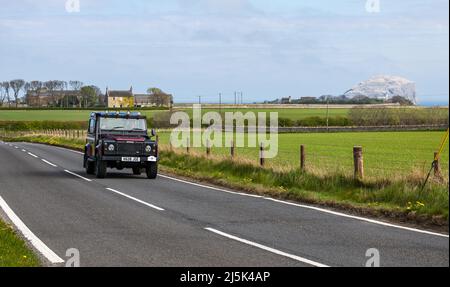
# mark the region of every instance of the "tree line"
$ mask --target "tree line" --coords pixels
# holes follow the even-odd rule
[[[20,102],[28,103],[30,99],[27,98],[31,91],[39,100],[44,89],[46,89],[51,99],[51,106],[58,107],[90,107],[100,105],[99,100],[101,95],[101,91],[97,86],[91,85],[86,85],[82,82],[77,80],[65,81],[58,80],[42,81],[35,80],[28,82],[22,79],[17,79],[13,80],[0,82],[0,106],[13,106],[18,107]],[[67,91],[69,86],[75,93],[75,95],[66,95],[63,97],[58,97],[59,92]]]

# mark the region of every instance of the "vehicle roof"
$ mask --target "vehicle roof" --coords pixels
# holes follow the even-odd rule
[[[107,111],[105,112],[92,112],[91,114],[91,118],[101,117],[108,118],[121,118],[140,119],[146,119],[146,116],[141,114],[140,112],[121,112],[117,111],[111,112]]]

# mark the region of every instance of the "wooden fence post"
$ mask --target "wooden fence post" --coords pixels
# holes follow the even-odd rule
[[[359,178],[360,179],[364,178],[364,171],[363,154],[363,150],[361,146],[356,146],[353,148],[354,166],[354,174],[355,178]]]
[[[206,155],[209,157],[211,153],[211,148],[209,139],[207,139],[206,144]]]
[[[263,143],[261,143],[259,149],[259,156],[260,166],[264,166],[265,164],[264,146]]]
[[[440,160],[438,157],[437,159],[438,154],[438,152],[435,152],[434,154],[434,158],[437,158],[436,163],[435,161],[434,166],[434,176],[438,178],[441,178],[441,171]]]
[[[186,148],[187,153],[189,154],[190,150],[190,139],[191,138],[187,137]]]
[[[231,141],[230,154],[232,159],[234,159],[235,155],[235,145],[234,140]]]
[[[306,164],[305,166],[306,158],[305,149],[305,145],[301,145],[300,148],[300,167],[302,172],[303,170],[303,173],[306,169]]]

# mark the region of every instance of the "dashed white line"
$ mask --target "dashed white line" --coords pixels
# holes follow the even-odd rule
[[[207,230],[214,233],[222,236],[254,247],[282,256],[313,266],[318,267],[328,267],[330,266],[310,260],[299,256],[287,253],[270,247],[265,246],[261,244],[244,239],[231,235],[215,229],[211,228],[204,228]]]
[[[222,192],[250,197],[257,198],[263,198],[262,196],[249,194],[245,193],[238,192],[234,192],[229,190],[224,189],[210,186],[205,185],[191,182],[179,179],[164,175],[160,174],[158,176],[183,183],[192,185],[196,186],[210,189]]]
[[[35,158],[37,158],[39,157],[34,154],[30,152],[28,152],[29,155]]]
[[[42,161],[53,167],[57,167],[58,166],[44,159],[41,159]]]
[[[23,152],[28,152],[24,149],[20,150]]]
[[[62,259],[54,252],[34,234],[23,222],[14,212],[4,200],[0,195],[0,206],[9,218],[26,239],[28,239],[35,248],[53,264],[64,263],[64,260]]]
[[[115,190],[111,188],[105,188],[108,190],[115,193],[120,195],[137,202],[159,211],[164,211],[164,209],[154,205],[141,200],[126,194],[119,191]]]
[[[77,177],[82,179],[88,182],[90,182],[93,180],[84,177],[68,170],[64,170],[65,172]]]
[[[400,229],[424,234],[449,238],[449,235],[413,228],[393,224],[371,219],[357,216],[350,215],[330,210],[307,205],[294,203],[290,202],[267,197],[249,194],[245,193],[235,192],[220,188],[213,187],[206,185],[191,182],[184,180],[179,179],[164,175],[158,175],[161,177],[169,179],[175,181],[196,186],[209,189],[227,193],[250,197],[255,198],[259,198],[279,203],[303,208],[317,211],[337,216],[344,217],[356,220],[363,221],[378,225]]]
[[[83,155],[84,155],[84,153],[70,149],[61,147],[55,147],[61,150],[67,151],[78,154]]]

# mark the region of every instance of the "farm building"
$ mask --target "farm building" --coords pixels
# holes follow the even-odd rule
[[[109,90],[107,87],[106,92],[107,106],[110,108],[128,108],[133,107],[135,106],[134,101],[133,89],[132,87],[128,90],[122,90],[124,91],[116,90]]]
[[[25,97],[25,101],[28,107],[46,107],[59,105],[62,101],[66,101],[71,98],[80,99],[81,95],[80,91],[71,90],[55,91],[51,92],[46,88],[42,88],[37,91],[28,91]]]
[[[173,103],[173,97],[172,95],[163,93],[164,94],[138,94],[134,95],[135,106],[138,107],[154,107],[152,106],[161,107],[171,107]]]

